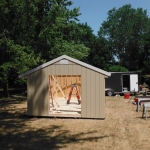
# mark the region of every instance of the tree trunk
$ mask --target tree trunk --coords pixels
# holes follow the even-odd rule
[[[9,96],[8,83],[6,81],[4,84],[4,89],[3,87],[4,92],[4,96],[9,97]]]

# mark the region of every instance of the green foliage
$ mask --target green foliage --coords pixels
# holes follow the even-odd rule
[[[0,80],[5,83],[6,81],[7,83],[9,79],[13,79],[15,83],[16,82],[20,82],[22,80],[18,80],[17,75],[22,73],[28,70],[34,66],[38,66],[36,65],[40,63],[45,61],[41,60],[40,55],[35,55],[31,48],[32,47],[26,46],[21,46],[17,44],[14,44],[14,42],[10,40],[8,40],[6,53],[9,59],[3,63],[0,67],[1,73]]]
[[[100,30],[98,33],[98,36],[101,37],[101,36],[105,38],[109,41],[110,49],[117,58],[120,64],[130,70],[143,70],[147,69],[143,66],[149,62],[149,58],[148,57],[150,49],[148,39],[150,40],[150,20],[147,15],[147,11],[140,8],[135,9],[131,7],[130,3],[129,5],[125,5],[119,8],[120,9],[113,8],[112,10],[108,11],[108,16],[107,21],[104,21]]]
[[[85,46],[81,38],[85,34],[86,30],[77,23],[78,19],[76,18],[80,15],[79,8],[75,8],[71,10],[67,8],[73,3],[67,0],[34,0],[32,1],[28,0],[24,0],[6,1],[2,0],[0,4],[0,16],[1,20],[0,29],[0,44],[1,50],[0,69],[0,81],[7,82],[19,83],[20,84],[24,82],[23,78],[18,80],[18,75],[39,65],[46,61],[49,61],[61,55],[65,54],[80,60],[84,59],[89,53],[89,48]]]
[[[74,57],[81,60],[83,58],[87,56],[88,52],[89,49],[85,47],[81,40],[80,41],[80,37],[76,36],[78,35],[84,34],[85,30],[84,30],[76,23],[77,19],[77,18],[80,14],[79,12],[79,8],[76,8],[72,10],[67,9],[67,8],[71,3],[70,1],[69,5],[64,1],[58,1],[60,2],[59,4],[55,1],[51,7],[51,10],[46,14],[48,14],[46,19],[47,20],[43,19],[43,23],[42,28],[38,36],[39,42],[35,45],[39,46],[36,48],[38,53],[41,53],[43,58],[44,58],[48,61],[57,57],[63,54],[70,55],[68,56]]]
[[[0,66],[0,81],[7,83],[17,83],[21,84],[25,82],[22,78],[18,80],[18,75],[39,65],[45,62],[53,59],[64,54],[80,60],[102,69],[112,71],[126,71],[127,67],[130,71],[135,70],[140,70],[146,74],[150,69],[150,20],[147,15],[147,12],[141,8],[135,9],[130,6],[132,5],[125,5],[118,9],[114,8],[108,12],[108,17],[106,21],[104,21],[98,33],[98,36],[94,36],[92,28],[86,24],[88,23],[80,24],[77,16],[81,15],[79,8],[69,9],[69,6],[72,5],[72,1],[66,0],[21,0],[9,1],[1,0],[0,7],[0,49],[1,53]],[[118,61],[118,66],[116,65],[116,56]]]
[[[126,68],[119,65],[112,65],[114,66],[110,66],[108,71],[111,72],[126,72],[130,71]]]
[[[58,42],[56,46],[52,48],[52,51],[59,51],[60,49],[59,55],[64,55],[64,54],[77,59],[80,60],[81,60],[88,55],[88,50],[90,50],[83,45],[84,44],[75,44],[74,41],[69,41],[71,42],[65,41],[61,41],[63,42]]]
[[[113,57],[112,51],[110,49],[108,41],[104,38],[102,37],[98,37],[100,38],[96,38],[93,42],[92,44],[91,42],[91,48],[90,53],[88,57],[88,59],[89,63],[99,68],[106,70],[108,70],[109,66],[115,61]]]

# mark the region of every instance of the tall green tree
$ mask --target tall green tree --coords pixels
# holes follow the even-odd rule
[[[0,28],[0,49],[1,53],[0,66],[0,80],[4,85],[4,90],[6,95],[9,96],[8,89],[8,83],[10,83],[10,80],[13,81],[13,84],[17,82],[22,83],[23,83],[22,80],[18,80],[18,74],[28,70],[44,61],[40,58],[40,54],[35,54],[34,51],[33,45],[32,45],[34,40],[33,37],[35,31],[33,29],[36,23],[34,15],[31,16],[29,12],[25,11],[26,6],[28,1],[14,0],[16,1],[7,1],[3,0],[0,4],[0,23],[1,21]]]
[[[150,30],[149,29],[150,24],[149,23],[149,19],[147,13],[147,11],[142,9],[143,8],[138,8],[136,9],[132,8],[130,4],[122,6],[118,9],[114,8],[109,11],[108,12],[108,16],[107,20],[103,22],[98,34],[99,37],[103,37],[107,39],[108,40],[111,47],[110,47],[113,52],[113,53],[117,58],[121,66],[122,66],[129,69],[127,70],[143,70],[144,63],[143,58],[147,61],[149,61],[149,57],[146,57],[145,53],[147,50],[147,54],[149,54],[149,50],[144,49],[146,48],[145,47],[148,43],[145,39],[145,35],[149,40],[149,36],[148,34]]]
[[[71,1],[65,0],[29,0],[22,0],[8,1],[2,0],[0,4],[0,48],[2,59],[0,59],[0,80],[5,82],[5,86],[10,79],[19,82],[16,78],[19,74],[28,70],[44,62],[55,58],[61,55],[65,54],[70,56],[81,60],[88,55],[89,50],[76,35],[76,33],[82,33],[86,32],[77,23],[78,19],[76,18],[80,15],[79,8],[75,8],[71,11],[68,7],[73,4]]]
[[[92,44],[92,49],[91,47],[90,52],[88,58],[89,61],[92,65],[105,70],[108,71],[110,66],[111,65],[115,62],[112,51],[110,49],[109,42],[107,41],[108,40],[102,37],[98,37],[100,38],[96,38],[96,39]]]
[[[109,49],[108,41],[104,38],[100,37],[101,38],[97,38],[97,37],[93,32],[92,28],[86,23],[82,24],[78,24],[81,29],[85,32],[82,32],[76,33],[76,35],[85,46],[89,48],[89,52],[88,56],[82,60],[92,65],[99,68],[106,70],[108,70],[109,65],[113,62],[113,56],[110,50]]]
[[[66,54],[70,56],[81,60],[84,57],[88,55],[88,50],[89,50],[80,40],[76,35],[76,34],[85,32],[78,25],[77,21],[78,21],[77,17],[80,15],[79,10],[79,8],[75,8],[71,11],[68,7],[73,4],[72,3],[71,1],[65,0],[52,0],[46,5],[51,5],[51,6],[50,10],[46,10],[46,15],[47,15],[42,21],[42,25],[39,34],[36,36],[38,37],[37,44],[38,48],[36,48],[38,53],[41,53],[43,58],[44,58],[48,61],[63,54]]]

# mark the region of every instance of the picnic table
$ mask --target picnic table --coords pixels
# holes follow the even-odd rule
[[[135,100],[137,103],[137,110],[136,108],[137,112],[139,112],[139,109],[142,103],[149,103],[150,101],[150,96],[135,96]]]

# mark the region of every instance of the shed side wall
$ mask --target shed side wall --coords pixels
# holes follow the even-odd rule
[[[84,118],[105,118],[105,84],[105,79],[103,75],[96,72],[95,71],[84,68],[82,68],[82,87],[82,107],[81,116]]]

